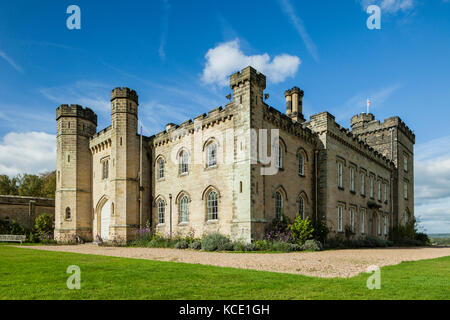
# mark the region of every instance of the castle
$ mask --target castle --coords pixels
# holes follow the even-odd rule
[[[308,121],[303,117],[302,102],[304,92],[296,87],[285,92],[287,113],[282,113],[266,104],[266,77],[250,66],[230,76],[231,97],[228,104],[179,125],[167,124],[166,130],[148,138],[138,133],[138,94],[127,88],[117,88],[111,91],[111,126],[97,132],[97,116],[92,110],[76,105],[61,105],[57,110],[57,172],[55,238],[61,242],[70,241],[78,237],[88,241],[127,241],[135,238],[137,230],[150,223],[153,229],[164,235],[183,234],[194,231],[196,236],[215,231],[246,242],[262,238],[266,227],[276,218],[287,216],[292,220],[297,216],[325,219],[332,236],[349,232],[356,237],[363,236],[386,238],[393,227],[407,222],[414,217],[414,173],[413,168],[415,135],[398,116],[379,122],[372,113],[356,115],[351,119],[351,130],[337,124],[334,116],[327,112],[312,115]]]

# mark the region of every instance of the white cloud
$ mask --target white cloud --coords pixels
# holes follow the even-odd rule
[[[297,72],[301,62],[298,57],[285,54],[277,55],[272,60],[267,53],[260,55],[247,56],[241,51],[238,39],[230,42],[222,43],[215,47],[209,50],[205,56],[206,62],[202,77],[202,82],[209,84],[217,84],[222,86],[226,86],[228,82],[228,76],[234,72],[242,69],[248,66],[252,66],[267,76],[269,81],[275,83],[279,83],[283,81],[288,77],[293,77]]]
[[[280,5],[284,13],[287,15],[295,29],[302,39],[306,46],[308,51],[317,63],[319,60],[319,58],[316,45],[315,44],[310,37],[307,31],[301,18],[299,17],[294,8],[289,0],[279,0]]]
[[[6,61],[17,71],[21,73],[25,73],[24,72],[21,66],[20,66],[11,58],[4,52],[2,51],[0,51],[0,57],[4,59]]]
[[[361,4],[364,10],[370,5],[377,5],[381,8],[382,12],[386,12],[390,14],[395,14],[399,12],[406,12],[411,10],[415,7],[415,3],[416,4],[414,0],[361,0]]]
[[[43,172],[55,170],[56,164],[56,136],[42,132],[30,132],[22,133],[10,132],[4,136],[0,143],[0,174],[5,174],[11,176],[23,173],[37,174]]]
[[[431,233],[441,233],[450,232],[450,149],[447,147],[450,146],[450,136],[447,136],[417,145],[415,149],[415,199],[416,203],[415,208],[415,215],[421,217],[422,225]]]

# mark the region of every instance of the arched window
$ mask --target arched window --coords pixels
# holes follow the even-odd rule
[[[282,195],[278,190],[275,195],[275,218],[281,220],[283,215],[283,200]]]
[[[212,142],[214,143],[210,143],[207,148],[207,166],[209,167],[213,167],[217,165],[217,147],[216,143]]]
[[[213,190],[208,193],[206,200],[207,198],[207,204],[206,202],[207,210],[207,220],[217,220],[218,218],[218,195],[216,191]]]
[[[184,174],[188,173],[188,155],[186,151],[182,151],[180,154],[179,158],[180,174]]]
[[[187,196],[183,196],[181,200],[180,201],[180,223],[188,222],[189,218],[188,207],[188,203],[189,201]]]
[[[304,220],[305,218],[305,201],[303,197],[301,196],[300,195],[299,202],[299,211],[298,213],[300,217]]]
[[[283,166],[283,149],[281,145],[278,145],[277,150],[278,148],[277,153],[277,160],[276,164],[277,168],[282,168]]]
[[[158,223],[160,224],[164,224],[165,222],[165,202],[164,200],[160,200],[158,203]]]
[[[68,206],[66,209],[65,215],[65,219],[67,220],[70,220],[71,218],[71,210]]]
[[[298,157],[299,161],[299,164],[298,173],[300,176],[304,176],[305,172],[305,159],[302,153],[299,153]]]
[[[164,178],[164,159],[162,158],[161,157],[158,161],[158,179],[160,179]]]
[[[111,214],[113,217],[114,213],[114,209],[115,211],[114,207],[114,203],[111,203]]]

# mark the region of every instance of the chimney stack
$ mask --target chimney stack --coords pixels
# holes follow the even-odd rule
[[[304,91],[300,89],[297,87],[293,87],[292,89],[288,90],[285,92],[286,102],[286,113],[293,121],[300,122],[304,122],[305,120],[302,111],[302,102],[304,94]]]

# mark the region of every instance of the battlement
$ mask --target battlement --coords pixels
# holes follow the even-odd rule
[[[97,125],[97,115],[89,108],[83,108],[82,106],[75,104],[70,105],[64,104],[62,105],[56,109],[56,120],[57,120],[62,117],[77,117],[90,121],[94,124]]]
[[[137,104],[138,104],[138,95],[135,90],[132,90],[126,87],[118,87],[114,89],[113,89],[111,93],[111,101],[112,101],[119,98],[124,98],[129,99],[133,101]]]
[[[375,116],[371,113],[367,114],[365,113],[361,113],[361,114],[353,116],[351,119],[351,125],[352,129],[358,127],[362,126],[367,123],[375,120]]]
[[[281,129],[298,137],[300,137],[307,142],[311,144],[315,144],[315,136],[311,129],[309,128],[303,123],[298,122],[293,120],[292,118],[276,109],[267,105],[264,105],[264,119],[272,123],[277,126]]]
[[[364,113],[360,115],[356,115],[351,119],[352,133],[358,136],[375,133],[375,132],[384,130],[388,130],[392,128],[396,128],[404,134],[415,144],[415,135],[411,129],[397,116],[391,117],[386,119],[382,122],[376,120],[373,114],[366,115]]]
[[[252,67],[249,66],[242,70],[243,71],[237,72],[235,73],[230,76],[230,88],[233,89],[238,86],[242,83],[244,83],[247,81],[260,87],[263,91],[266,87],[266,76],[258,71]]]
[[[193,119],[189,119],[178,125],[172,123],[166,124],[166,130],[159,133],[155,135],[155,145],[169,142],[175,140],[180,136],[194,133],[195,130],[204,129],[229,120],[233,117],[232,108],[224,108],[220,106],[206,113],[201,114]]]
[[[294,94],[298,94],[301,97],[305,96],[304,95],[304,91],[299,88],[295,86],[291,89],[285,91],[285,97],[286,97],[290,96]]]
[[[310,128],[319,135],[326,133],[341,143],[366,156],[391,169],[394,169],[394,163],[388,158],[365,142],[358,138],[358,136],[348,129],[342,126],[335,121],[335,117],[331,114],[327,112],[323,112],[311,116],[311,120],[307,123]],[[369,118],[374,115],[369,114]]]

